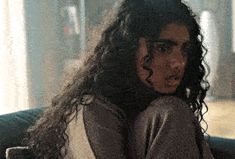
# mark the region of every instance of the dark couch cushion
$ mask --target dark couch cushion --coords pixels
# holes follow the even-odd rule
[[[14,146],[20,146],[21,144],[21,142],[28,127],[34,123],[38,116],[43,110],[43,108],[36,108],[34,109],[33,109],[22,111],[17,112],[9,114],[1,115],[0,118],[0,159],[4,158],[6,148]]]
[[[230,139],[219,137],[217,137],[213,136],[208,139],[208,144],[209,142],[210,147],[215,158],[216,159],[235,159],[235,139]]]

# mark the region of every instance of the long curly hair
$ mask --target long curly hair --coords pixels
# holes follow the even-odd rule
[[[162,95],[150,88],[145,86],[140,80],[136,71],[136,55],[139,45],[139,40],[142,36],[150,41],[144,67],[149,71],[149,77],[152,71],[150,67],[153,51],[153,42],[157,40],[162,28],[168,24],[174,22],[182,24],[186,26],[189,32],[192,45],[189,51],[189,55],[184,77],[180,85],[177,89],[174,95],[184,100],[190,107],[199,121],[203,120],[202,107],[208,108],[204,101],[209,85],[206,79],[206,69],[204,65],[204,57],[207,51],[202,44],[203,37],[200,32],[200,28],[195,19],[195,16],[187,5],[178,0],[126,0],[122,1],[113,21],[109,25],[102,33],[101,37],[93,51],[82,55],[80,59],[81,66],[70,83],[64,88],[62,92],[53,99],[51,106],[42,115],[35,125],[28,130],[28,135],[25,141],[32,150],[36,158],[63,158],[67,152],[66,145],[69,141],[68,135],[66,134],[66,130],[71,120],[73,120],[82,105],[86,105],[87,97],[98,98],[102,97],[124,110],[128,116],[132,116],[146,108],[151,101]],[[200,136],[197,140],[201,140]]]

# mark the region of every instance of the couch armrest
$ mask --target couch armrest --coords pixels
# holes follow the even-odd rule
[[[6,151],[6,159],[33,159],[35,158],[30,151],[31,150],[27,148],[29,147],[21,147],[17,146],[19,147],[15,147],[7,148]]]
[[[14,113],[2,115],[0,117],[0,158],[4,158],[6,148],[10,147],[19,146],[21,145],[21,142],[27,129],[28,128],[35,122],[38,116],[43,110],[44,108],[40,107],[42,108],[28,109],[30,110],[19,111]]]

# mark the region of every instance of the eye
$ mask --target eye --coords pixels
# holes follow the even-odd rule
[[[191,43],[187,43],[183,45],[182,51],[184,56],[187,56],[192,53],[193,49],[193,45]]]
[[[161,53],[166,54],[167,52],[167,54],[171,52],[172,51],[172,47],[168,44],[159,42],[156,42],[154,45],[154,51],[158,53]]]

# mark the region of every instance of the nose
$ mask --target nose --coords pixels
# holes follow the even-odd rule
[[[175,69],[180,69],[185,67],[186,61],[187,60],[186,57],[184,57],[182,53],[180,52],[182,51],[178,51],[174,53],[170,56],[169,64],[170,62],[170,68]]]
[[[172,59],[170,62],[170,66],[172,69],[179,68],[177,69],[182,68],[185,66],[185,61],[184,60],[176,59]]]

